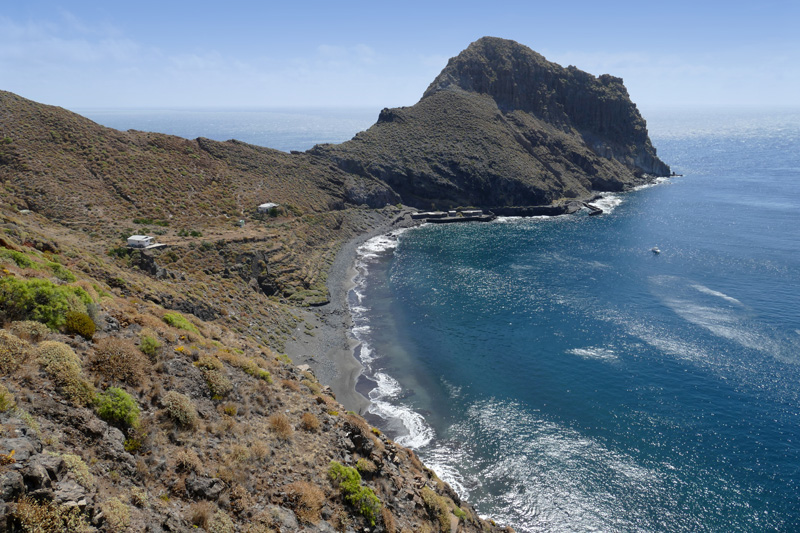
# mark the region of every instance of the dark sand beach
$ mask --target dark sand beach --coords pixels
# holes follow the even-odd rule
[[[411,209],[404,209],[388,221],[378,225],[371,230],[348,241],[340,249],[328,273],[327,285],[331,301],[323,306],[300,310],[298,314],[305,322],[299,325],[285,347],[286,352],[296,365],[308,364],[322,384],[330,386],[339,402],[349,410],[364,413],[371,402],[356,390],[356,384],[363,368],[354,354],[359,342],[351,335],[352,321],[347,299],[354,286],[353,280],[357,274],[355,263],[359,246],[371,238],[388,233],[393,230],[418,224],[410,218]]]

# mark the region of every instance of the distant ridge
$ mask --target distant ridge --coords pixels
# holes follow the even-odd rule
[[[383,180],[401,196],[403,202],[417,207],[471,205],[483,207],[548,204],[566,199],[586,199],[596,191],[621,190],[646,181],[648,177],[670,175],[670,168],[658,158],[648,136],[646,125],[620,79],[609,75],[596,77],[571,66],[565,69],[517,42],[485,36],[451,59],[415,106],[383,110],[376,125],[343,144],[315,146],[311,153],[333,159],[343,170]]]

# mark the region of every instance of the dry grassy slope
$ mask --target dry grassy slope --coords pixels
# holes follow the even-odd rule
[[[209,322],[187,315],[184,325],[167,325],[165,308],[141,298],[139,294],[166,290],[166,284],[97,251],[101,247],[38,215],[19,215],[4,204],[0,205],[0,290],[6,280],[46,279],[60,287],[84,287],[94,299],[92,314],[99,329],[90,340],[8,322],[0,330],[0,530],[35,531],[191,531],[196,526],[214,532],[376,531],[407,532],[501,531],[498,527],[483,521],[409,451],[369,428],[360,416],[348,415],[311,374],[293,366],[286,358],[232,327],[264,318],[263,300],[234,320]],[[141,413],[138,428],[110,425],[90,399],[114,385],[133,397]],[[362,471],[361,487],[368,487],[380,501],[380,508],[373,507],[375,524],[345,497],[345,489],[328,476],[332,460]],[[77,279],[65,282],[64,268]],[[70,356],[76,361],[71,367],[65,362]]]
[[[516,42],[484,37],[451,60],[415,106],[384,110],[375,126],[342,144],[315,147],[310,153],[335,160],[346,171],[377,177],[392,186],[407,204],[422,208],[474,205],[484,207],[548,204],[568,198],[588,198],[593,190],[619,190],[642,182],[642,174],[666,175],[670,169],[657,158],[647,135],[646,126],[620,79],[609,76],[596,77],[572,67],[564,69]]]
[[[224,256],[221,269],[235,267],[243,272],[252,263],[265,262],[264,267],[252,266],[253,276],[244,277],[245,287],[251,278],[260,278],[254,288],[263,287],[267,295],[293,299],[299,303],[320,303],[326,299],[325,272],[340,243],[362,229],[363,216],[353,206],[364,203],[381,207],[398,197],[383,183],[346,173],[324,160],[307,154],[290,154],[233,141],[222,143],[205,139],[189,140],[161,134],[112,130],[63,109],[36,103],[6,92],[0,92],[0,178],[9,204],[30,209],[71,228],[81,229],[108,248],[124,244],[123,235],[134,233],[155,233],[158,240],[175,248],[170,255],[154,253],[156,263],[181,261],[184,274],[181,290],[193,300],[204,300],[203,290],[193,290],[192,282],[223,290],[234,291],[225,280],[207,278],[206,271]],[[267,200],[281,204],[281,217],[260,219],[255,214],[255,206]],[[234,224],[240,219],[247,221],[243,229]],[[161,264],[149,264],[154,275]],[[150,219],[146,224],[134,224],[134,220]],[[180,308],[194,312],[193,304]],[[174,295],[163,302],[167,303],[179,297]],[[224,313],[222,308],[211,314]]]
[[[36,103],[6,92],[0,93],[0,177],[31,209],[73,225],[111,224],[135,217],[148,217],[204,226],[228,222],[227,218],[253,212],[256,205],[270,200],[290,207],[295,214],[342,209],[349,200],[344,184],[365,181],[364,187],[386,187],[344,173],[327,162],[304,154],[290,154],[233,141],[221,143],[205,139],[189,140],[167,135],[133,131],[123,132],[103,127],[63,109]]]

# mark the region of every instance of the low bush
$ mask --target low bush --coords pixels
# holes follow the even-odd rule
[[[162,404],[168,417],[179,426],[190,428],[195,425],[197,418],[197,412],[191,399],[186,395],[173,391],[169,391],[164,396],[162,400]]]
[[[9,411],[15,408],[16,404],[14,396],[8,390],[4,385],[0,384],[0,413],[4,413]]]
[[[139,347],[142,352],[149,357],[151,362],[155,362],[157,353],[161,345],[155,334],[151,335],[143,333],[140,339],[140,343]]]
[[[97,530],[90,526],[77,506],[69,507],[41,501],[25,496],[19,500],[13,510],[12,517],[18,524],[21,532],[60,532],[65,531],[77,533],[86,533]]]
[[[195,333],[199,334],[197,327],[192,324],[192,323],[181,314],[176,312],[170,312],[163,315],[163,320],[169,325],[176,328],[181,329]]]
[[[19,279],[12,277],[2,277],[0,281],[0,322],[23,320],[35,320],[46,324],[55,331],[64,325],[68,311],[87,312],[87,306],[93,302],[86,291],[80,288],[66,285],[62,286],[55,285],[48,280],[39,278],[27,279]]]
[[[106,391],[98,395],[96,399],[97,411],[98,416],[113,425],[123,430],[130,428],[135,428],[139,426],[140,414],[140,409],[135,399],[128,393],[121,389],[116,387],[109,387]]]
[[[305,430],[311,432],[315,432],[319,430],[320,426],[320,422],[318,418],[313,414],[309,412],[303,414],[301,421],[301,427]]]
[[[451,529],[449,507],[445,498],[436,494],[433,490],[426,486],[421,489],[421,496],[430,516],[439,523],[439,528],[441,533],[449,533]]]
[[[28,357],[31,348],[28,342],[5,330],[0,330],[0,375],[9,375],[16,371],[19,367]]]
[[[270,372],[260,367],[258,363],[254,359],[238,354],[222,351],[218,352],[219,358],[227,362],[232,366],[239,368],[252,377],[263,380],[269,383],[273,382]],[[264,359],[257,358],[262,361]]]
[[[87,489],[93,489],[95,486],[94,476],[90,473],[88,466],[80,456],[72,454],[53,454],[61,457],[65,463],[68,470],[79,484]]]
[[[221,510],[217,510],[209,521],[207,529],[208,533],[233,533],[236,531],[234,523],[228,514]]]
[[[114,497],[100,505],[102,512],[109,527],[110,531],[125,531],[130,527],[131,523],[130,508],[118,498]]]
[[[175,467],[177,471],[192,472],[198,472],[202,463],[197,453],[191,449],[182,449],[177,452],[175,459],[176,461]]]
[[[28,269],[34,267],[34,262],[25,253],[12,250],[2,247],[0,247],[0,260],[4,260],[15,264],[20,268]]]
[[[192,504],[189,508],[189,519],[192,524],[197,527],[202,528],[207,530],[215,508],[214,504],[208,501],[201,501]]]
[[[300,521],[305,523],[316,524],[321,519],[321,510],[325,502],[325,497],[323,491],[315,485],[306,481],[298,481],[287,486],[285,491],[289,499],[293,506],[295,514]]]
[[[228,395],[233,389],[233,384],[223,370],[207,370],[203,370],[203,375],[213,399],[221,399]]]
[[[345,466],[335,461],[332,461],[329,468],[328,475],[331,480],[340,490],[346,502],[356,508],[362,516],[363,516],[374,526],[381,510],[381,505],[380,501],[371,488],[361,485],[361,476],[355,468]]]
[[[377,470],[376,464],[372,461],[366,458],[360,458],[356,463],[356,468],[360,474],[366,475],[368,476],[374,474]]]
[[[96,342],[94,354],[90,358],[91,369],[112,382],[120,382],[135,386],[142,384],[146,378],[149,361],[135,345],[131,340],[113,337],[105,337]]]
[[[269,426],[281,440],[289,440],[293,433],[293,428],[287,417],[282,414],[278,413],[270,416],[269,421]]]
[[[88,314],[76,311],[70,311],[66,314],[64,327],[67,334],[77,334],[87,340],[92,340],[94,334],[96,330],[95,324]]]
[[[80,405],[90,405],[94,400],[95,393],[92,385],[81,376],[81,366],[79,357],[68,345],[55,341],[44,341],[37,346],[36,351],[37,359],[42,368],[59,388],[64,395],[74,403]]]
[[[33,342],[38,342],[45,339],[46,337],[51,331],[44,323],[31,320],[24,320],[12,322],[9,329],[13,333],[18,337]]]
[[[71,283],[76,281],[76,277],[72,272],[62,265],[58,263],[52,262],[48,262],[47,265],[51,270],[56,278],[62,281],[66,282]]]

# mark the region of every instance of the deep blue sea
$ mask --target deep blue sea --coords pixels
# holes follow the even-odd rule
[[[693,110],[649,112],[645,117],[658,154],[681,175],[629,193],[604,197],[605,215],[497,220],[490,224],[428,225],[370,241],[360,250],[358,286],[350,296],[365,374],[359,386],[373,398],[370,419],[418,454],[485,515],[524,532],[708,532],[797,531],[800,526],[800,110]],[[235,138],[284,150],[308,148],[318,142],[341,142],[376,121],[377,110],[353,112],[219,112],[187,116],[143,111],[147,124],[107,113],[82,113],[105,125],[219,139]]]

